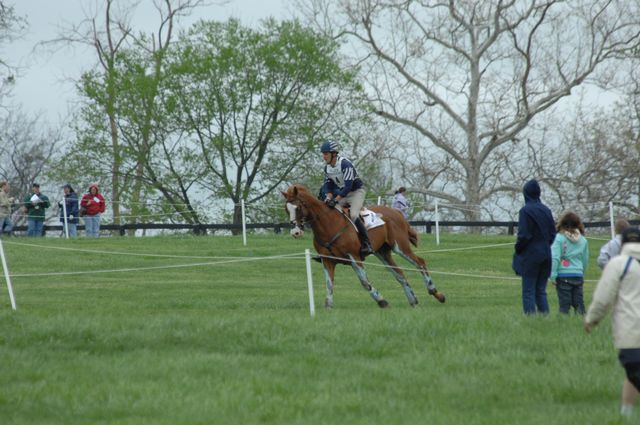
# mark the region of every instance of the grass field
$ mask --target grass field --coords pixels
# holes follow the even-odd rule
[[[513,236],[442,235],[440,247],[429,234],[422,237],[419,251],[427,260],[438,288],[448,296],[445,305],[428,296],[416,272],[407,273],[421,304],[411,309],[398,284],[373,258],[367,261],[368,276],[392,306],[382,311],[361,287],[351,268],[340,266],[336,274],[335,309],[323,309],[324,285],[320,264],[312,263],[317,313],[310,318],[303,250],[311,246],[310,235],[298,241],[286,235],[250,236],[245,248],[240,237],[173,237],[77,239],[6,239],[4,244],[19,310],[12,312],[3,277],[0,307],[0,424],[553,424],[611,424],[618,423],[619,388],[623,378],[612,344],[609,319],[588,336],[582,330],[580,316],[559,317],[554,288],[548,288],[552,313],[547,317],[523,317],[519,282],[510,270]],[[595,257],[602,242],[590,241],[592,262],[587,279],[598,279]],[[587,282],[585,299],[589,303],[595,283]],[[263,258],[298,253],[296,257]]]

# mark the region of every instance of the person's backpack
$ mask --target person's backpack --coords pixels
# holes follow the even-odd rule
[[[620,280],[622,280],[626,275],[634,258],[634,257],[629,256],[629,257],[625,265],[623,272],[620,277]],[[640,263],[640,259],[635,259],[637,261]]]

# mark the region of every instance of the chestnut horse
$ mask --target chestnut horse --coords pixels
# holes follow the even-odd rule
[[[291,234],[295,237],[302,237],[305,222],[310,225],[314,235],[314,247],[320,256],[324,271],[326,283],[326,293],[325,306],[329,308],[333,307],[333,292],[335,268],[336,264],[350,264],[355,271],[363,287],[382,309],[389,304],[376,289],[372,286],[362,265],[363,259],[360,253],[360,241],[354,225],[345,213],[338,207],[332,208],[316,198],[303,185],[291,185],[286,192],[281,192],[286,200],[286,209],[289,214],[292,227]],[[382,216],[384,225],[370,229],[368,233],[375,255],[393,275],[401,285],[411,306],[417,305],[418,301],[402,270],[393,260],[392,251],[398,254],[419,269],[429,294],[441,302],[445,303],[445,296],[437,290],[427,270],[425,261],[413,253],[410,244],[417,246],[417,234],[398,210],[383,206],[374,206],[369,209]]]

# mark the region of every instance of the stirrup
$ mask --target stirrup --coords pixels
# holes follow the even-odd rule
[[[374,253],[374,251],[370,243],[371,242],[369,242],[361,244],[360,253],[363,257]]]

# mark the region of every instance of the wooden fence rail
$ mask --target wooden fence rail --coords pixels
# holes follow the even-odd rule
[[[101,225],[101,230],[113,231],[117,231],[121,236],[125,236],[129,230],[187,230],[198,235],[202,235],[218,231],[229,231],[242,232],[242,224],[182,224],[160,223],[134,223],[121,225],[105,224]],[[476,227],[489,228],[506,228],[509,235],[513,235],[517,226],[517,221],[440,221],[438,225],[445,228],[452,227],[472,228]],[[246,223],[246,230],[257,229],[272,229],[275,233],[279,233],[284,229],[288,229],[291,225],[285,222],[278,223]],[[424,229],[425,233],[432,233],[437,222],[431,221],[418,220],[409,222],[414,227]],[[601,228],[607,232],[611,224],[608,221],[592,222],[584,223],[586,228]],[[62,232],[62,225],[44,225],[45,232]],[[13,231],[22,232],[26,232],[26,226],[15,226]],[[640,224],[640,220],[632,220],[630,224],[635,225]],[[78,225],[78,231],[84,230],[84,225]]]

